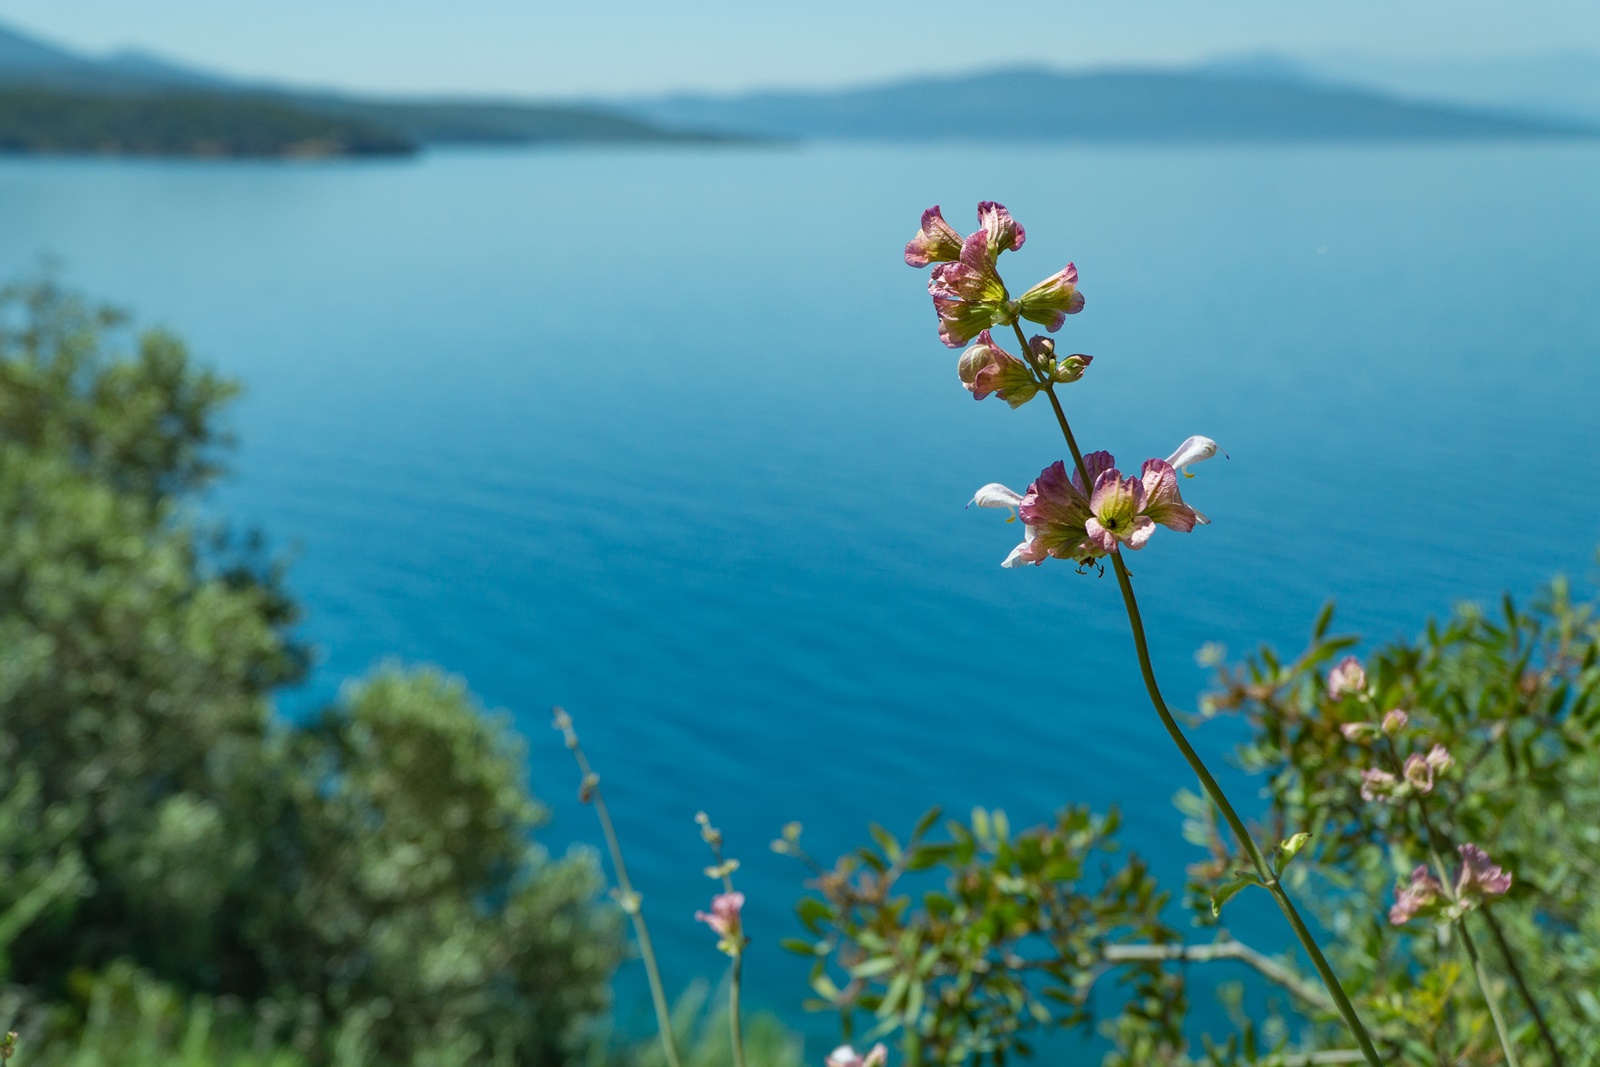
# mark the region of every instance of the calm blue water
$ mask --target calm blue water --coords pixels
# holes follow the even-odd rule
[[[1323,599],[1338,597],[1343,627],[1380,639],[1411,632],[1459,599],[1530,593],[1553,571],[1589,575],[1600,523],[1591,473],[1599,447],[1600,148],[1571,145],[1174,149],[820,147],[790,151],[441,152],[413,162],[312,165],[0,161],[0,273],[12,277],[52,252],[71,282],[181,331],[202,357],[246,381],[235,477],[214,503],[297,553],[292,577],[323,659],[309,690],[284,697],[291,713],[324,700],[385,655],[441,663],[512,714],[529,738],[535,787],[556,809],[548,844],[599,843],[547,714],[552,703],[569,707],[604,778],[674,984],[720,968],[708,934],[689,917],[710,893],[692,814],[709,810],[746,866],[754,1002],[796,1014],[804,969],[772,946],[789,933],[802,871],[766,850],[782,823],[802,820],[813,853],[828,858],[864,839],[869,819],[904,829],[928,804],[998,806],[1026,826],[1067,800],[1124,806],[1129,841],[1175,878],[1190,857],[1168,799],[1188,779],[1144,701],[1115,586],[1060,566],[1000,570],[1019,528],[962,505],[982,482],[1022,486],[1062,451],[1047,408],[972,403],[936,335],[922,275],[900,264],[900,248],[929,202],[966,230],[978,198],[1003,200],[1029,229],[1027,248],[1004,261],[1015,290],[1075,259],[1089,303],[1061,343],[1098,357],[1085,383],[1067,390],[1080,441],[1136,462],[1205,432],[1233,455],[1202,467],[1184,491],[1215,523],[1187,537],[1162,530],[1133,564],[1167,692],[1188,705],[1205,680],[1192,655],[1202,643],[1296,645]],[[1201,749],[1220,755],[1233,735],[1220,723],[1199,731]],[[1267,946],[1283,940],[1276,918],[1240,926]]]

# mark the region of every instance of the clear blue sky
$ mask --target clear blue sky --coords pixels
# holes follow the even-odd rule
[[[321,85],[384,91],[469,91],[541,96],[616,95],[664,90],[848,84],[898,75],[1029,62],[1074,66],[1137,61],[1167,64],[1224,53],[1272,50],[1304,55],[1349,50],[1419,58],[1521,56],[1553,49],[1600,50],[1600,0],[1544,0],[1518,5],[1480,0],[1031,0],[985,4],[962,0],[598,0],[553,4],[537,0],[0,0],[0,22],[93,52],[131,45],[230,73]]]

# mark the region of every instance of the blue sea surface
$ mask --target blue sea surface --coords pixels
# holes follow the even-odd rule
[[[320,660],[306,689],[282,694],[287,715],[313,710],[385,657],[444,665],[526,734],[533,785],[555,810],[542,839],[554,850],[600,842],[548,709],[568,707],[601,774],[673,988],[722,969],[709,932],[690,918],[713,892],[693,815],[703,809],[723,828],[748,903],[750,1001],[824,1034],[832,1022],[799,1016],[806,964],[780,951],[806,873],[767,844],[790,819],[825,860],[865,841],[869,821],[904,831],[928,805],[1001,807],[1021,827],[1072,801],[1123,808],[1126,840],[1177,887],[1190,860],[1170,797],[1192,782],[1145,700],[1115,583],[1059,565],[1001,570],[1021,527],[964,503],[987,481],[1020,488],[1064,451],[1047,406],[972,402],[938,338],[923,275],[901,263],[901,247],[932,202],[965,231],[979,198],[1004,201],[1028,230],[1027,246],[1001,263],[1015,291],[1075,260],[1088,306],[1059,333],[1062,349],[1096,356],[1083,382],[1063,390],[1080,441],[1136,465],[1197,432],[1216,438],[1232,457],[1201,465],[1183,493],[1214,520],[1188,536],[1161,530],[1131,562],[1167,695],[1190,708],[1207,680],[1193,655],[1204,642],[1297,649],[1324,600],[1338,599],[1337,627],[1377,642],[1412,633],[1460,600],[1531,595],[1555,572],[1591,577],[1600,524],[1594,469],[1600,450],[1600,148],[1580,142],[1360,147],[815,146],[796,149],[441,151],[407,162],[251,163],[8,160],[0,163],[0,274],[14,278],[51,253],[69,282],[182,333],[202,359],[244,380],[233,477],[206,503],[294,553],[291,580]],[[1234,904],[1235,927],[1268,949],[1289,941],[1275,913]],[[1218,762],[1238,734],[1231,722],[1199,728],[1195,743]],[[624,978],[624,1019],[644,1016],[635,972]],[[1249,807],[1256,787],[1227,775]]]

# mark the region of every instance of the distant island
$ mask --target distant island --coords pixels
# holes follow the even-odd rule
[[[387,126],[357,118],[321,114],[273,101],[217,94],[183,93],[108,96],[37,89],[0,89],[0,153],[184,156],[227,158],[262,157],[314,158],[332,156],[404,155],[418,150],[417,142]]]
[[[1255,60],[1177,70],[1113,70],[1085,73],[1032,68],[910,79],[853,89],[680,96],[575,104],[465,99],[385,99],[247,83],[136,53],[87,57],[0,27],[0,152],[252,157],[399,156],[440,144],[652,144],[810,140],[1011,140],[1118,143],[1256,143],[1597,137],[1600,129],[1580,117],[1500,111],[1488,107],[1399,98],[1377,89],[1332,81],[1282,61]]]
[[[681,128],[603,106],[539,104],[489,100],[390,100],[247,84],[134,53],[100,59],[84,56],[0,27],[0,152],[16,154],[78,154],[229,157],[404,156],[433,144],[641,143],[646,144],[723,142],[748,139],[736,134]]]

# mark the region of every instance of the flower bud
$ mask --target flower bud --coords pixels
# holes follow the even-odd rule
[[[1369,722],[1344,723],[1340,726],[1340,730],[1346,740],[1356,743],[1366,743],[1380,736],[1380,730],[1378,726]]]
[[[1442,775],[1452,767],[1454,762],[1453,757],[1442,745],[1434,744],[1426,755],[1425,760],[1434,774]]]
[[[1327,692],[1330,699],[1337,700],[1345,696],[1363,693],[1366,687],[1366,675],[1360,662],[1355,656],[1347,656],[1330,671],[1327,681]]]
[[[1007,352],[993,341],[990,331],[986,329],[978,335],[977,342],[963,353],[958,363],[958,375],[963,384],[976,400],[981,400],[993,393],[1015,409],[1034,397],[1040,388],[1031,371],[1021,360]]]
[[[1360,793],[1363,800],[1370,802],[1376,801],[1390,802],[1396,798],[1402,787],[1400,782],[1394,774],[1380,769],[1368,769],[1361,772],[1362,783]]]
[[[1425,795],[1433,790],[1433,768],[1424,757],[1413,753],[1407,759],[1404,765],[1404,779],[1413,791],[1420,795]]]
[[[1408,714],[1403,710],[1397,708],[1386,713],[1382,721],[1382,732],[1393,737],[1404,729],[1408,722]]]

